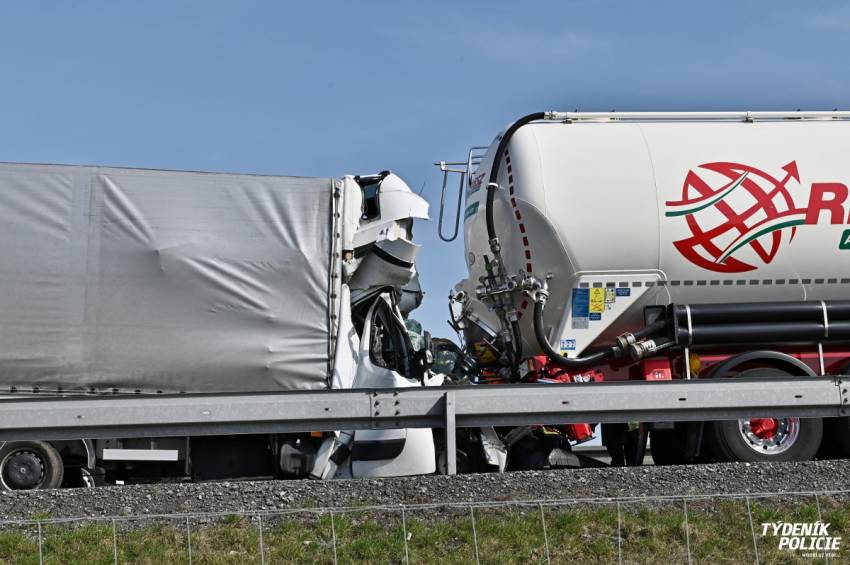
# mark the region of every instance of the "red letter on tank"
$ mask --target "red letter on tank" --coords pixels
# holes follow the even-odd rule
[[[807,224],[816,224],[822,211],[828,211],[831,224],[842,224],[844,220],[844,203],[847,199],[848,195],[848,187],[841,183],[813,183],[811,188],[810,197],[805,222]]]

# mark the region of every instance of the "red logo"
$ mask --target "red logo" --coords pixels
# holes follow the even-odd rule
[[[793,161],[781,168],[784,174],[775,176],[754,167],[738,163],[718,162],[701,164],[699,169],[710,172],[711,184],[693,170],[689,171],[683,184],[681,201],[666,201],[666,217],[683,216],[691,233],[689,237],[674,242],[674,246],[691,262],[708,270],[724,273],[740,273],[750,271],[772,262],[785,239],[789,244],[796,236],[797,226],[807,223],[807,208],[797,208],[789,190],[789,183],[800,184],[797,163]]]

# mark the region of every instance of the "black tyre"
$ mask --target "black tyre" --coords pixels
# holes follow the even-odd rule
[[[7,442],[0,449],[0,482],[5,490],[26,490],[59,488],[63,482],[64,468],[60,455],[54,447],[48,443],[40,441],[29,441],[25,442]]]
[[[817,453],[820,447],[823,435],[823,420],[816,418],[755,418],[730,421],[715,421],[707,424],[705,438],[715,458],[721,461],[755,462],[762,461],[802,461],[811,460]],[[774,368],[753,368],[739,373],[736,377],[767,377],[790,376],[790,373]]]
[[[685,436],[685,430],[683,426],[677,425],[675,429],[669,430],[651,430],[649,436],[650,452],[655,465],[679,465],[687,463],[684,453],[686,437]]]

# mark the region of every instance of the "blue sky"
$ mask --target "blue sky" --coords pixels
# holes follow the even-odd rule
[[[299,2],[68,1],[0,3],[0,161],[50,162],[321,176],[394,169],[435,205],[441,180],[433,161],[462,158],[470,145],[487,144],[507,122],[529,112],[548,109],[589,110],[850,109],[850,2],[759,0],[684,2],[575,0],[523,2],[431,2],[393,1]],[[417,226],[417,240],[425,245],[419,262],[427,297],[417,316],[434,334],[446,334],[446,297],[451,286],[464,275],[462,243],[444,244],[435,238],[436,222]]]

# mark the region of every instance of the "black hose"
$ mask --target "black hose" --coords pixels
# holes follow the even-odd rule
[[[536,300],[533,315],[533,323],[535,336],[543,352],[555,363],[567,368],[578,368],[602,361],[613,355],[615,350],[611,348],[600,351],[584,357],[572,358],[565,357],[553,349],[549,343],[544,331],[543,315],[544,309],[544,302]]]
[[[541,120],[545,118],[545,112],[539,112],[527,115],[519,119],[509,126],[501,139],[496,152],[494,156],[487,188],[487,194],[485,212],[488,241],[497,238],[493,215],[493,206],[496,192],[498,189],[498,176],[501,160],[511,138],[516,131],[521,127],[533,121]]]
[[[497,185],[491,185],[487,187],[487,192],[485,210],[486,225],[488,241],[491,241],[496,238],[495,226],[494,224],[493,211],[495,195],[498,189]]]
[[[661,319],[637,331],[632,334],[635,340],[640,340],[644,338],[649,337],[659,331],[666,329],[667,323],[666,319]]]
[[[545,119],[545,112],[539,112],[524,116],[511,124],[502,136],[493,159],[488,183],[485,210],[485,218],[488,241],[492,243],[497,237],[494,219],[494,206],[495,196],[498,189],[498,175],[503,155],[513,134],[521,127],[533,121]],[[515,343],[514,348],[510,355],[512,368],[516,374],[518,365],[522,358],[523,349],[520,329],[517,322],[511,322],[511,329]]]
[[[511,323],[511,327],[515,340],[515,351],[514,356],[518,364],[522,359],[523,350],[522,339],[518,322],[515,321]]]

